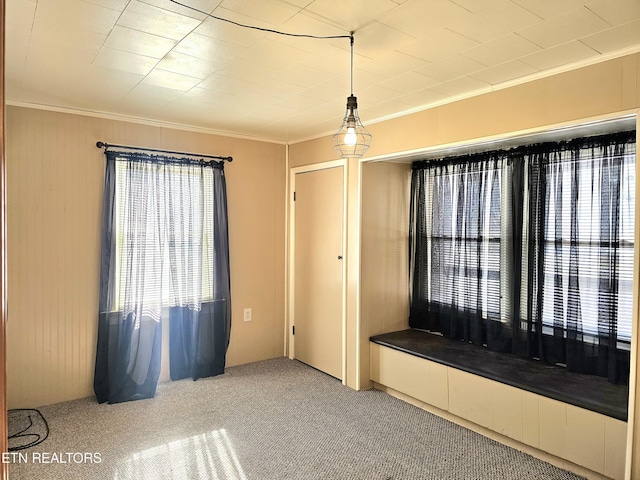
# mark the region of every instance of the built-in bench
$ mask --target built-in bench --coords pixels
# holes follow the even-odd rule
[[[375,386],[410,401],[415,400],[424,408],[464,425],[480,427],[481,432],[497,432],[506,444],[513,441],[524,449],[532,447],[532,452],[540,451],[541,455],[550,454],[561,462],[568,460],[570,464],[559,464],[572,470],[575,465],[614,479],[623,479],[626,449],[628,386],[613,385],[603,378],[569,372],[564,368],[512,355],[493,352],[485,348],[417,330],[404,330],[371,337],[370,351],[371,379]]]
[[[573,373],[562,367],[503,353],[497,353],[469,343],[447,339],[441,336],[418,330],[410,329],[371,337],[372,342],[381,345],[496,381],[627,422],[628,398],[628,386],[611,384],[607,379],[598,376]]]

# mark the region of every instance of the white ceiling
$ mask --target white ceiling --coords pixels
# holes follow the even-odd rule
[[[317,40],[290,37],[243,28],[208,17],[167,0],[6,0],[6,95],[8,103],[53,107],[138,118],[284,142],[293,142],[333,132],[343,119],[349,88],[349,39]],[[354,93],[358,98],[360,116],[365,124],[584,64],[640,50],[640,0],[179,0],[191,6],[229,20],[285,32],[318,35],[345,35],[355,30]]]

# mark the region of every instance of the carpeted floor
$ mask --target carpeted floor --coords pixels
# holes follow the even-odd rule
[[[195,381],[186,380],[159,385],[155,399],[112,405],[98,405],[93,397],[40,408],[50,428],[49,437],[39,445],[22,451],[24,462],[17,458],[10,466],[10,479],[123,480],[179,479],[261,480],[352,479],[372,480],[455,479],[554,479],[571,480],[581,478],[428,413],[379,391],[356,392],[342,386],[340,382],[298,362],[282,358],[231,368],[223,376]]]

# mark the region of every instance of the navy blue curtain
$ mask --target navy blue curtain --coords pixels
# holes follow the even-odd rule
[[[169,321],[171,379],[196,378],[223,374],[231,324],[229,254],[225,176],[222,163],[129,152],[107,151],[103,212],[98,336],[94,383],[94,391],[99,402],[115,403],[154,396],[160,371],[163,322]]]

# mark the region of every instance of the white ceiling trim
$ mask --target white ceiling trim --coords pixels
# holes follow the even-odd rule
[[[143,118],[121,114],[89,110],[85,110],[56,106],[35,103],[7,100],[5,105],[70,114],[103,119],[133,123],[137,124],[192,132],[254,141],[270,143],[274,144],[287,145],[287,142],[270,138],[265,138],[215,129],[190,125]]]

